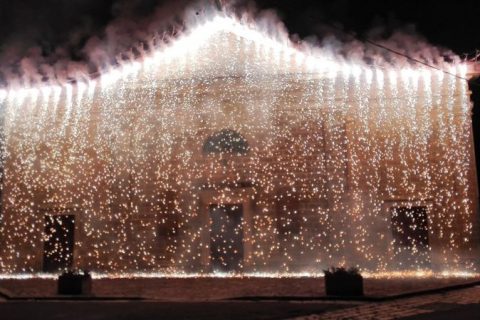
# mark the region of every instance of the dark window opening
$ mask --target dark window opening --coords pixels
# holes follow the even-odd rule
[[[249,150],[249,145],[245,138],[235,131],[228,129],[224,129],[208,137],[203,146],[203,153],[206,154],[233,153],[231,154],[243,155],[247,154]]]
[[[75,219],[75,215],[45,215],[45,235],[44,246],[43,267],[43,271],[48,272],[52,272],[65,271],[71,268],[73,264],[74,237]]]
[[[288,189],[283,189],[278,192],[276,198],[277,227],[281,239],[288,239],[292,236],[298,235],[300,233],[301,227],[300,202],[297,195],[292,190]]]
[[[179,231],[179,224],[178,213],[179,215],[177,193],[168,189],[162,195],[159,200],[159,206],[158,210],[159,224],[157,228],[159,251],[160,249],[159,255],[165,259],[169,259],[174,254],[177,244],[177,239]]]
[[[428,267],[430,263],[429,246],[428,223],[427,208],[423,206],[406,207],[393,207],[391,210],[391,224],[395,257],[399,268],[409,268]]]

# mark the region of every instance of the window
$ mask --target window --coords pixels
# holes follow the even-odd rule
[[[235,131],[228,129],[224,129],[208,137],[203,146],[203,154],[213,154],[230,153],[240,155],[244,155],[248,153],[249,149],[248,143],[245,138]]]
[[[395,260],[399,269],[411,269],[421,267],[429,267],[430,263],[428,225],[427,207],[423,206],[401,206],[391,208],[391,225],[393,240],[393,245]]]
[[[169,259],[174,254],[177,244],[177,239],[179,230],[178,209],[178,201],[176,192],[170,190],[166,190],[160,199],[160,203],[158,215],[159,219],[159,223],[157,229],[159,245],[160,255],[165,259]]]
[[[288,238],[292,236],[300,234],[301,225],[300,206],[300,202],[297,195],[293,191],[288,188],[283,188],[278,191],[276,197],[277,226],[281,238]]]
[[[413,206],[411,207],[393,207],[391,211],[391,217],[393,238],[398,245],[411,248],[417,246],[422,248],[428,246],[428,232],[427,209],[423,206]]]

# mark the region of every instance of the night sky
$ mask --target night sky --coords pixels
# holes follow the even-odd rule
[[[480,36],[475,31],[478,27],[478,19],[480,12],[480,2],[473,0],[456,1],[414,0],[397,1],[389,0],[378,1],[368,0],[357,1],[347,0],[256,0],[256,4],[260,9],[271,8],[276,11],[292,33],[299,33],[302,37],[316,33],[322,23],[339,23],[349,30],[363,33],[374,27],[381,25],[393,29],[411,24],[415,25],[419,33],[425,36],[433,43],[454,49],[458,54],[471,53],[480,47]],[[29,41],[32,45],[53,46],[65,42],[73,30],[82,30],[84,38],[99,32],[112,20],[121,16],[145,16],[152,12],[155,7],[167,3],[172,3],[171,9],[186,7],[190,1],[180,0],[171,1],[151,0],[41,0],[1,0],[0,5],[0,38],[3,43],[16,39]],[[240,4],[246,1],[235,1]]]
[[[480,12],[480,1],[471,0],[461,1],[410,0],[400,1],[387,0],[379,1],[365,0],[359,1],[344,0],[256,0],[256,4],[259,9],[274,9],[291,33],[299,34],[302,38],[314,34],[321,36],[332,23],[363,36],[370,30],[379,26],[385,29],[385,37],[391,31],[398,29],[413,30],[426,37],[431,43],[449,48],[462,56],[466,54],[474,55],[476,49],[480,47],[480,36],[477,31]],[[81,48],[89,38],[95,35],[101,35],[107,25],[113,21],[124,18],[136,20],[150,15],[157,6],[167,6],[166,11],[178,12],[192,1],[184,0],[167,1],[155,0],[19,0],[0,0],[0,53],[15,50],[18,57],[28,53],[28,48],[41,47],[43,55],[51,54],[58,46],[69,47],[73,59],[81,59]],[[235,1],[241,5],[248,1]]]
[[[429,0],[386,0],[380,1],[362,0],[257,0],[255,6],[259,9],[272,9],[285,24],[290,33],[297,34],[302,38],[314,35],[320,38],[330,33],[334,33],[341,38],[341,29],[355,34],[358,39],[362,39],[370,34],[372,30],[381,30],[381,36],[387,38],[391,32],[401,29],[411,33],[416,33],[428,39],[432,44],[452,49],[458,56],[473,58],[480,47],[480,35],[478,24],[480,13],[480,0],[451,1]],[[155,9],[161,6],[165,17],[176,12],[180,12],[192,2],[187,0],[164,1],[158,0],[22,0],[0,0],[0,71],[18,64],[22,57],[33,57],[47,63],[59,60],[70,60],[82,62],[86,59],[84,47],[95,37],[101,40],[107,26],[124,21],[140,21],[149,17]],[[480,109],[480,81],[475,80],[471,87],[476,107],[474,109],[474,126],[477,154],[480,154],[480,123],[477,109]],[[235,1],[240,5],[244,5],[247,1]]]

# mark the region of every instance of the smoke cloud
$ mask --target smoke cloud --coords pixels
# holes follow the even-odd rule
[[[189,17],[201,17],[220,7],[244,20],[254,21],[256,25],[273,37],[279,39],[289,39],[295,43],[300,43],[299,36],[289,34],[281,19],[274,10],[259,10],[252,1],[207,0],[203,1],[183,0],[167,1],[155,0],[141,1],[113,0],[104,2],[73,0],[64,3],[52,0],[42,1],[32,1],[30,5],[10,4],[3,10],[4,26],[0,31],[0,82],[2,86],[28,86],[44,82],[63,82],[78,79],[87,79],[115,65],[138,58],[163,43],[170,41],[189,24]],[[390,27],[380,24],[372,29],[361,38],[342,30],[342,26],[325,24],[319,16],[319,21],[308,21],[310,34],[300,45],[307,50],[318,50],[324,54],[375,65],[396,65],[413,64],[409,59],[360,40],[367,39],[405,55],[429,64],[441,65],[445,63],[458,62],[459,58],[451,51],[431,45],[427,40],[416,33],[414,26]]]

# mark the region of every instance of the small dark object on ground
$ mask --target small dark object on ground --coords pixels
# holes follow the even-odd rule
[[[338,268],[333,267],[326,270],[324,270],[324,277],[326,294],[330,296],[363,296],[363,278],[359,272],[358,269],[354,268],[346,269],[342,267]]]
[[[82,273],[78,272],[69,271],[61,274],[58,278],[58,294],[71,295],[87,295],[91,294],[91,284],[92,280],[91,275],[87,272]]]

